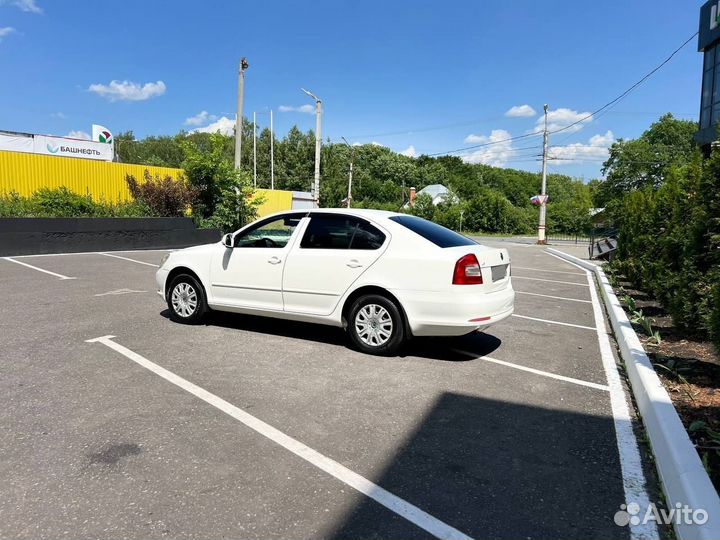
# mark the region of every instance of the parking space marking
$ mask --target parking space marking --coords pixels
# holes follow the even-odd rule
[[[528,267],[526,267],[512,265],[511,269],[518,269],[535,271],[542,272],[557,273],[574,275],[581,276],[584,274],[577,272],[560,271],[554,270],[541,269]]]
[[[51,275],[57,277],[62,280],[73,280],[77,278],[73,277],[69,277],[34,266],[28,264],[14,259],[9,257],[3,257],[3,259],[35,270],[43,273]]]
[[[551,253],[545,252],[573,266],[584,270],[590,291],[601,357],[609,388],[610,400],[620,461],[626,503],[637,503],[640,508],[640,515],[644,515],[650,504],[642,463],[625,392],[613,354],[605,323],[605,318],[592,275],[590,271]],[[648,519],[646,524],[642,520],[637,524],[629,523],[631,539],[655,540],[659,539],[659,532],[653,521]]]
[[[604,391],[608,391],[610,390],[609,386],[564,376],[549,372],[544,371],[521,365],[485,356],[482,356],[481,359],[486,361],[520,370],[547,377],[563,381]]]
[[[579,283],[563,281],[554,280],[538,278],[529,277],[512,275],[511,278],[514,279],[522,279],[538,281],[555,283],[587,287],[587,284],[583,283]]]
[[[592,330],[596,330],[596,327],[593,327],[568,323],[557,321],[538,318],[516,314],[512,314],[513,317],[537,321],[546,323],[572,327],[583,329]]]
[[[159,269],[159,265],[138,260],[130,258],[112,254],[104,252],[98,252],[99,255],[103,255],[109,257],[120,259],[140,264],[154,267]]]
[[[15,255],[11,257],[18,258],[51,257],[60,256],[85,255],[95,255],[100,252],[92,251],[94,252],[78,252],[56,253],[37,254],[21,255]],[[123,250],[111,251],[114,253],[138,253],[161,252],[168,252],[175,251],[175,249],[147,249],[145,250]]]
[[[577,302],[586,303],[592,303],[591,300],[576,299],[564,297],[535,293],[520,291],[515,291],[516,294],[522,294],[541,297],[556,299],[561,300]]]
[[[216,408],[311,464],[370,498],[436,537],[443,539],[470,540],[470,537],[349,469],[337,462],[316,451],[290,436],[204,389],[158,365],[129,349],[111,340],[116,336],[109,335],[87,340],[86,343],[100,343],[121,354],[132,361]]]

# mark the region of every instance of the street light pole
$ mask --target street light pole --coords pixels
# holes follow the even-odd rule
[[[543,245],[547,243],[546,238],[546,210],[547,198],[546,194],[547,188],[547,166],[548,134],[547,125],[548,105],[544,104],[544,120],[543,143],[542,174],[541,197],[540,214],[539,219],[537,244]]]
[[[253,112],[253,173],[254,187],[257,188],[257,140],[256,142],[257,137],[256,116],[256,112]]]
[[[313,195],[316,207],[320,207],[320,170],[321,148],[322,141],[321,134],[322,101],[316,96],[302,87],[301,90],[315,101],[316,105],[316,124],[315,167],[314,176]]]
[[[245,57],[243,57],[240,62],[239,68],[238,91],[238,100],[235,131],[235,156],[234,165],[236,169],[240,169],[241,163],[242,135],[243,108],[244,104],[244,91],[245,71],[249,65]]]
[[[354,156],[355,148],[350,145],[344,137],[341,137],[344,142],[348,147],[351,151],[351,155],[349,167],[348,193],[347,198],[347,208],[351,208],[352,192],[353,168]]]

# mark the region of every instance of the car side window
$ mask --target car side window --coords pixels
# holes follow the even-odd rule
[[[339,215],[312,215],[300,245],[302,249],[360,249],[366,250],[378,249],[385,240],[385,235],[375,227],[354,217]]]
[[[286,246],[303,216],[284,216],[262,224],[248,231],[246,231],[235,236],[234,247],[273,248],[282,248]]]

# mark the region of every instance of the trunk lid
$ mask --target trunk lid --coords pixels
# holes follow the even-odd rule
[[[452,261],[453,265],[462,257],[468,254],[474,254],[479,262],[482,271],[483,285],[460,285],[471,288],[476,287],[486,292],[491,292],[504,289],[508,286],[510,279],[510,256],[506,248],[494,248],[477,244],[479,245],[467,245],[448,248],[443,248],[443,250]]]

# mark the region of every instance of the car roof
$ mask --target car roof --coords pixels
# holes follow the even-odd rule
[[[324,214],[333,213],[363,217],[367,219],[379,219],[388,218],[393,216],[404,215],[397,212],[373,209],[338,208],[315,208],[313,209],[304,209],[288,210],[276,213],[265,217],[270,217],[273,215],[279,215],[291,213],[298,214],[306,214],[310,215],[315,214]]]

